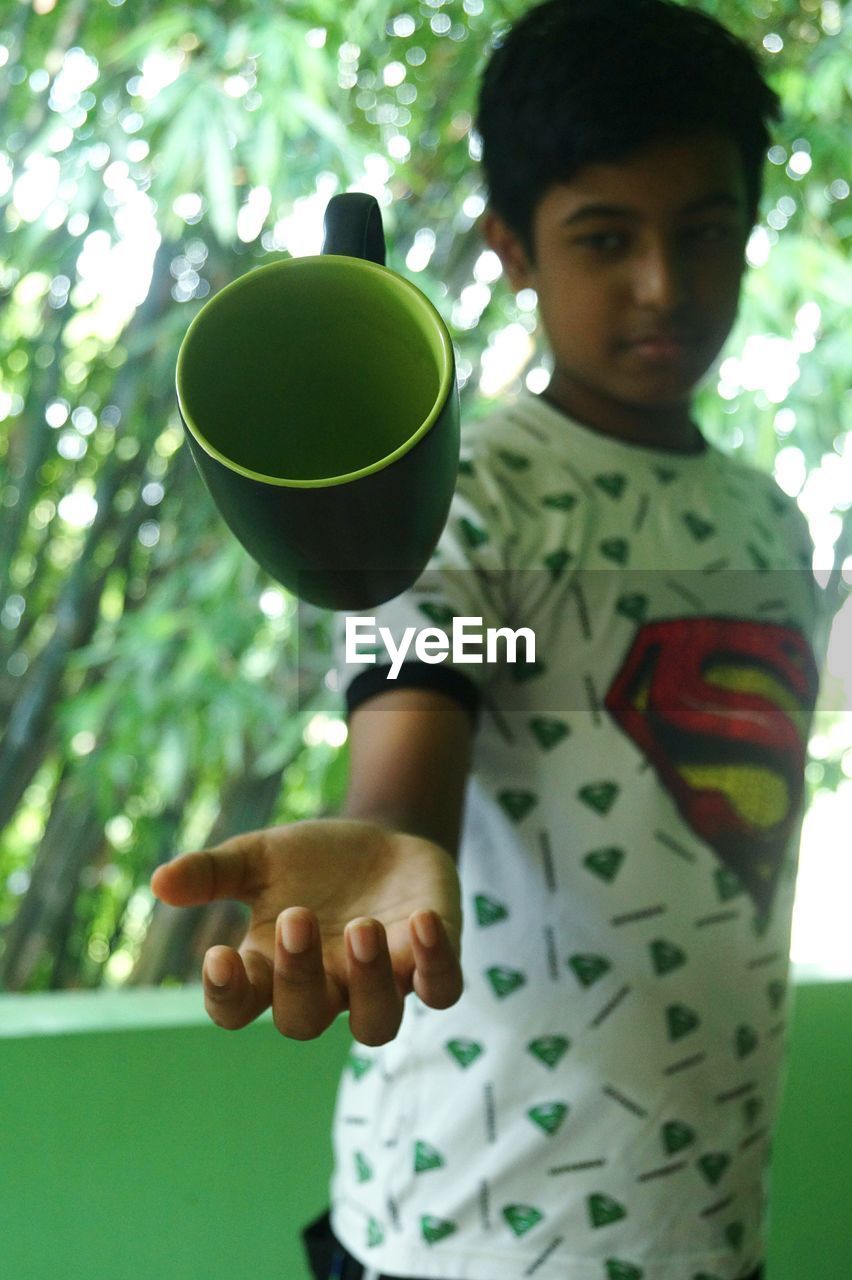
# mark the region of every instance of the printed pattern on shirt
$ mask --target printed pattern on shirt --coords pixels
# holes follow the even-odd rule
[[[817,679],[810,646],[816,608],[808,541],[801,515],[769,479],[712,450],[689,457],[638,449],[594,435],[530,395],[466,434],[459,485],[444,535],[421,583],[374,613],[394,633],[463,615],[536,631],[536,662],[458,667],[481,688],[484,708],[467,795],[459,865],[464,898],[462,999],[449,1010],[431,1010],[411,995],[397,1039],[375,1050],[354,1043],[340,1086],[334,1131],[333,1225],[349,1250],[382,1272],[462,1280],[738,1280],[764,1257],[768,1157],[786,1035],[790,931],[801,814],[801,774]],[[363,668],[340,663],[341,688]]]

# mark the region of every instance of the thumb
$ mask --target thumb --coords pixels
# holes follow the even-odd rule
[[[233,837],[212,848],[180,855],[156,868],[150,879],[150,886],[154,896],[170,905],[186,907],[201,905],[220,899],[232,899],[248,903],[254,898],[262,880],[262,868],[265,863],[265,852],[261,832],[250,832]]]

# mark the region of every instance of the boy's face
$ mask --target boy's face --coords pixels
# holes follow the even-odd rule
[[[568,413],[610,434],[677,446],[693,428],[689,419],[690,392],[720,351],[736,316],[749,224],[741,159],[735,143],[714,131],[685,138],[655,139],[624,162],[587,165],[570,181],[552,186],[537,205],[532,228],[535,260],[530,260],[517,237],[493,211],[486,216],[483,233],[500,257],[513,290],[532,288],[537,292],[540,315],[554,355],[554,372],[547,396]]]

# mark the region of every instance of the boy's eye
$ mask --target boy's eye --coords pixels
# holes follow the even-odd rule
[[[577,238],[575,243],[600,254],[615,254],[625,250],[629,242],[628,233],[609,231],[595,233]],[[686,228],[684,234],[687,240],[702,243],[724,243],[733,240],[737,234],[732,227],[723,223],[705,223]]]
[[[622,233],[608,232],[602,232],[577,239],[576,243],[604,252],[615,251],[623,247],[626,242],[626,238]]]

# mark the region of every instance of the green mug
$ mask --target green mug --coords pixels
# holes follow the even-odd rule
[[[452,340],[438,311],[414,285],[387,268],[380,209],[373,196],[350,192],[333,198],[326,209],[324,243],[321,255],[283,260],[252,270],[215,294],[194,317],[180,346],[176,374],[177,401],[191,453],[211,496],[234,535],[261,566],[300,599],[333,610],[367,610],[401,593],[421,575],[441,535],[455,488],[459,457],[459,400]]]

